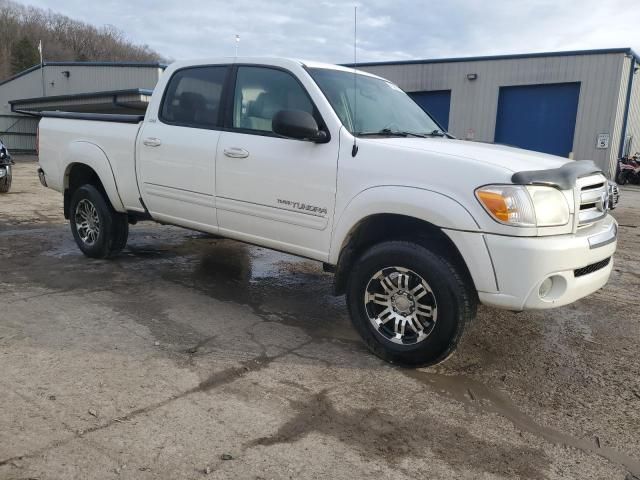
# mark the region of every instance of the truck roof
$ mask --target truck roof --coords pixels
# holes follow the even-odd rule
[[[170,70],[191,66],[200,65],[235,64],[252,64],[261,65],[282,67],[290,69],[301,66],[312,68],[319,68],[350,72],[354,72],[353,68],[328,63],[283,57],[240,57],[220,57],[200,59],[183,60],[175,62],[169,65]],[[356,69],[356,73],[376,78],[382,78],[370,73]]]

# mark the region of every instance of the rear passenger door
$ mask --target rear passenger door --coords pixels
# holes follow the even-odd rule
[[[140,190],[146,206],[154,219],[207,231],[218,229],[215,207],[215,154],[220,135],[222,121],[223,91],[229,67],[216,65],[189,67],[175,71],[167,84],[157,117],[146,120],[139,135],[137,164]]]

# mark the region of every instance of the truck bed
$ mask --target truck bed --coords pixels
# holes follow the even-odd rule
[[[103,169],[102,173],[111,177],[115,185],[115,191],[110,193],[113,205],[116,210],[145,210],[140,202],[135,165],[136,141],[144,116],[133,115],[102,114],[67,112],[42,112],[38,115],[42,117],[39,126],[39,163],[46,173],[48,185],[59,191],[64,190],[66,172],[70,166],[70,162],[84,162],[96,169]],[[100,157],[99,166],[83,160],[90,157],[93,162]]]

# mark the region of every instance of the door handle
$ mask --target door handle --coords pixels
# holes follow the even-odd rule
[[[150,137],[143,140],[144,145],[151,147],[157,147],[161,145],[161,140],[157,138],[151,137]]]
[[[224,155],[231,158],[246,158],[249,156],[249,152],[246,150],[241,148],[235,147],[230,147],[232,148],[224,149]]]

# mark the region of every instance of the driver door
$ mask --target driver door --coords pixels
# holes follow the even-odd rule
[[[322,121],[305,89],[291,73],[277,68],[254,66],[239,66],[236,73],[232,112],[227,120],[229,124],[220,137],[216,157],[216,202],[220,232],[224,235],[322,260],[328,255],[335,198],[338,151],[338,139],[323,144],[284,138],[273,133],[271,123],[273,116],[281,110],[304,110],[314,115],[321,126]]]

